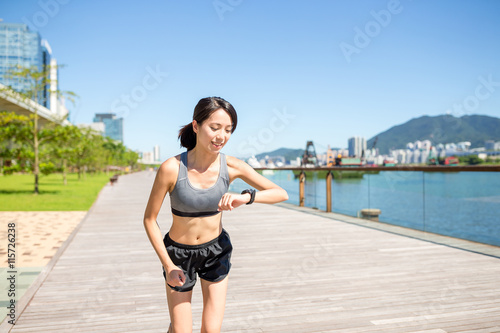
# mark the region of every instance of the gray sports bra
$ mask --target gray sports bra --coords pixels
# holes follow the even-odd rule
[[[189,181],[187,173],[187,150],[181,154],[178,178],[174,188],[170,194],[171,210],[173,214],[180,216],[195,217],[206,216],[210,216],[218,214],[218,204],[221,198],[227,191],[229,187],[229,178],[227,164],[225,155],[219,151],[220,161],[219,176],[215,184],[209,188],[205,189],[194,188]]]

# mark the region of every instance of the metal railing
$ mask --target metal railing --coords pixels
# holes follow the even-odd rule
[[[418,230],[500,246],[500,165],[448,166],[422,166],[401,165],[388,167],[304,167],[266,168],[254,168],[290,193],[288,203],[314,208],[326,212],[333,212],[356,217],[363,217],[376,220],[379,214],[382,222]],[[249,186],[245,182],[237,180],[230,185],[236,193]]]
[[[305,171],[327,171],[326,180],[326,211],[331,213],[332,209],[331,203],[332,199],[332,188],[331,183],[333,179],[333,171],[337,171],[341,172],[348,171],[359,171],[363,172],[378,171],[411,171],[434,172],[500,172],[500,165],[480,165],[458,166],[429,166],[407,165],[397,165],[399,166],[355,167],[284,167],[269,169],[271,168],[253,168],[258,171],[269,170],[277,171],[284,170],[301,171],[299,178],[299,206],[304,206],[305,200]]]

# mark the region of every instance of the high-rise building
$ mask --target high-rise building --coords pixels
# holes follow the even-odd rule
[[[349,156],[358,157],[362,157],[363,153],[364,150],[365,152],[367,148],[367,144],[365,138],[361,137],[353,137],[348,139],[348,146]]]
[[[58,86],[58,77],[57,62],[52,56],[52,51],[48,42],[42,39],[38,33],[30,30],[26,24],[10,23],[6,23],[0,22],[0,83],[13,89],[20,92],[29,92],[33,87],[27,79],[15,78],[10,75],[10,71],[15,71],[17,67],[34,69],[39,72],[50,69],[48,76],[50,82],[39,91],[37,97],[32,99],[36,102],[47,109],[45,113],[53,119],[62,119],[68,115],[68,111],[65,106],[63,101],[57,96]]]
[[[23,79],[9,77],[9,72],[15,70],[17,66],[25,68],[35,68],[41,72],[51,64],[51,49],[47,41],[42,40],[38,32],[31,31],[26,24],[8,23],[0,22],[0,83],[13,88],[14,90],[23,92],[30,89],[30,84],[27,80]],[[38,97],[36,102],[51,110],[51,86],[47,85]],[[50,74],[50,79],[57,83],[57,70]]]
[[[97,135],[105,136],[105,127],[104,123],[100,122],[92,122],[94,123],[86,124],[77,124],[77,127],[84,129],[88,129],[95,133]]]
[[[493,140],[486,140],[485,143],[485,149],[488,150],[494,150],[495,148],[495,141]]]
[[[156,162],[160,161],[160,149],[159,145],[155,145],[153,150],[154,160]]]
[[[105,129],[104,135],[109,137],[114,140],[121,141],[123,144],[123,118],[116,118],[116,114],[112,113],[99,113],[101,114],[96,114],[93,120],[94,123],[104,123]]]

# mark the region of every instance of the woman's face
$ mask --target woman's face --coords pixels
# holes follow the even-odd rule
[[[231,134],[232,126],[231,118],[227,112],[222,109],[218,109],[212,113],[210,117],[203,122],[200,127],[196,120],[193,120],[193,128],[197,136],[197,147],[202,147],[211,152],[219,152],[229,139]]]

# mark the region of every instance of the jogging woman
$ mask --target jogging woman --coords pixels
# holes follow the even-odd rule
[[[158,170],[144,215],[144,227],[151,243],[161,262],[166,285],[166,291],[171,323],[168,332],[192,332],[191,295],[198,276],[200,280],[203,297],[203,308],[201,333],[220,332],[224,313],[232,247],[229,236],[222,226],[222,211],[231,210],[245,204],[250,204],[254,202],[271,204],[288,200],[287,192],[258,173],[246,163],[234,157],[227,156],[220,151],[227,143],[237,124],[237,114],[232,105],[220,97],[202,98],[195,107],[192,122],[182,128],[179,133],[180,144],[188,150],[163,162]],[[156,221],[162,203],[167,192],[169,193],[173,220],[171,228],[162,240],[160,229]],[[249,189],[240,194],[228,193],[229,183],[239,178],[257,190]]]

